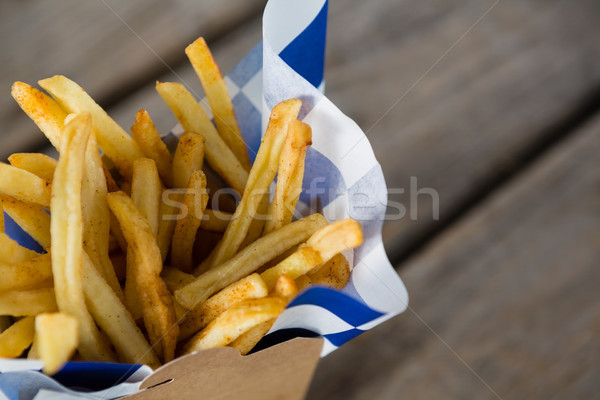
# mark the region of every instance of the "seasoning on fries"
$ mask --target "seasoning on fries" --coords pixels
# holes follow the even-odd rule
[[[350,277],[350,266],[342,253],[363,243],[360,224],[350,219],[329,223],[319,212],[294,221],[294,213],[302,188],[307,148],[311,145],[311,127],[297,119],[302,103],[294,98],[275,105],[255,162],[251,164],[223,77],[202,37],[185,50],[205,90],[216,121],[212,122],[189,91],[179,83],[157,83],[156,89],[186,131],[171,155],[146,110],[138,111],[129,136],[78,84],[61,75],[38,81],[50,96],[23,82],[14,83],[11,95],[60,153],[58,161],[38,153],[18,153],[9,157],[10,164],[0,163],[0,211],[4,211],[47,252],[41,255],[24,247],[4,234],[4,221],[0,221],[0,356],[38,358],[44,362],[44,373],[55,374],[76,352],[86,360],[142,363],[156,368],[178,355],[220,346],[230,346],[245,354],[252,350],[299,291],[314,283],[343,289]],[[242,196],[238,205],[231,198],[217,199],[217,190],[224,188],[219,179]]]

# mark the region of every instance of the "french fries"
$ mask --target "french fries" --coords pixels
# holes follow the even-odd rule
[[[205,146],[206,158],[211,167],[233,188],[239,192],[243,192],[248,176],[248,172],[239,161],[235,155],[219,135],[201,107],[191,94],[186,90],[184,86],[178,83],[163,83],[157,82],[156,89],[165,102],[171,109],[181,124],[187,132],[201,132],[206,140]]]
[[[52,264],[56,302],[60,311],[74,316],[78,321],[80,336],[78,350],[86,359],[102,361],[115,361],[112,351],[101,335],[86,307],[81,280],[81,262],[83,250],[82,242],[83,234],[81,206],[81,193],[86,147],[92,128],[91,116],[87,114],[77,114],[65,127],[61,141],[61,156],[56,169],[53,185],[51,210]]]
[[[240,203],[237,208],[231,221],[226,230],[223,238],[211,256],[209,268],[219,265],[228,260],[237,252],[246,235],[263,197],[276,174],[281,152],[287,133],[290,122],[296,118],[301,106],[301,100],[292,99],[283,102],[274,107],[266,132],[253,165]]]
[[[155,163],[161,178],[167,187],[173,187],[173,174],[172,157],[165,144],[162,140],[147,111],[142,109],[136,114],[135,121],[131,128],[132,137],[138,145],[146,157],[152,159]]]
[[[34,317],[29,316],[21,319],[0,334],[0,357],[11,358],[20,356],[26,348],[30,346],[33,340],[34,334]]]
[[[15,153],[8,157],[8,160],[10,164],[18,168],[28,171],[50,183],[52,183],[54,172],[56,167],[57,161],[46,155],[39,153]]]
[[[318,214],[313,215],[294,222],[264,236],[245,248],[228,261],[208,271],[189,284],[175,291],[175,297],[179,303],[188,309],[192,309],[204,301],[212,294],[247,275],[253,272],[261,266],[309,237],[320,228],[326,224],[325,218]]]
[[[286,301],[276,297],[267,298],[244,300],[234,305],[221,314],[187,343],[184,349],[185,353],[189,353],[211,348],[225,346],[235,340],[242,334],[258,324],[269,320],[279,315],[285,309]]]
[[[20,200],[37,204],[45,208],[49,208],[51,194],[50,183],[39,177],[25,170],[4,163],[0,163],[0,192]]]
[[[37,83],[47,91],[66,112],[71,113],[89,112],[92,118],[99,146],[114,163],[124,177],[131,179],[133,161],[144,156],[133,139],[78,85],[64,76],[57,75],[40,81]]]
[[[255,161],[251,166],[224,79],[202,37],[185,50],[205,90],[215,119],[214,125],[191,94],[179,83],[157,83],[156,89],[186,131],[171,155],[146,110],[137,112],[130,137],[80,86],[61,75],[38,82],[53,98],[22,82],[14,83],[12,96],[61,154],[57,161],[38,153],[16,153],[9,158],[10,164],[0,164],[0,356],[40,358],[46,374],[56,374],[75,352],[84,360],[142,363],[155,368],[173,359],[176,353],[187,353],[219,346],[231,346],[245,355],[254,348],[297,293],[313,283],[342,289],[350,278],[350,265],[342,253],[362,244],[361,225],[351,219],[330,223],[319,213],[292,221],[302,187],[306,151],[311,142],[311,127],[297,120],[302,101],[294,98],[275,105]],[[4,211],[47,252],[41,255],[24,247],[4,233]]]
[[[45,249],[49,248],[51,242],[50,227],[50,216],[41,206],[31,203],[21,201],[6,195],[0,194],[0,196],[4,210],[17,224]]]
[[[128,245],[132,250],[136,261],[134,271],[134,277],[140,298],[144,320],[152,345],[163,361],[167,362],[173,359],[179,330],[171,297],[166,286],[160,277],[160,273],[162,269],[162,260],[158,246],[149,224],[137,209],[131,199],[124,192],[114,192],[107,195],[109,207],[118,220]]]
[[[187,47],[185,51],[196,73],[201,81],[213,112],[215,121],[219,134],[241,163],[248,171],[251,167],[245,143],[238,126],[232,102],[227,90],[226,85],[219,68],[212,55],[203,37],[201,37]]]
[[[45,313],[35,316],[35,334],[36,346],[40,359],[44,362],[43,370],[45,374],[52,375],[59,371],[63,365],[67,362],[75,351],[78,341],[78,334],[77,319],[67,314],[61,313]]]

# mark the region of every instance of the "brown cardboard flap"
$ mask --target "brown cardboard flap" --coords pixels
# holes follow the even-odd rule
[[[227,347],[207,350],[180,358],[160,368],[142,382],[141,386],[142,392],[128,397],[132,400],[147,400],[177,398],[182,400],[193,399],[258,399],[284,399],[288,400],[303,399],[319,359],[323,341],[319,338],[296,338],[248,356],[241,356],[237,350]]]

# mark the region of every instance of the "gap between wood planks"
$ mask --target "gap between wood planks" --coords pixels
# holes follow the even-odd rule
[[[510,169],[499,170],[497,174],[471,193],[461,206],[448,216],[442,217],[438,223],[434,224],[416,239],[405,250],[395,251],[391,248],[385,248],[392,265],[399,271],[406,261],[421,251],[425,246],[450,228],[469,213],[472,209],[492,196],[514,179],[523,171],[536,162],[552,149],[560,145],[573,133],[600,112],[600,87],[596,87],[586,94],[575,104],[573,109],[553,126],[542,132],[541,139],[521,151],[515,158],[516,160]]]

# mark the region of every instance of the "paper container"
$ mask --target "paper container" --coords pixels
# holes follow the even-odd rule
[[[299,98],[304,102],[299,118],[311,125],[313,132],[313,145],[307,152],[305,177],[298,211],[308,213],[319,209],[329,221],[352,217],[362,224],[365,239],[363,245],[346,255],[352,267],[351,281],[341,292],[321,287],[309,288],[292,301],[257,348],[266,349],[246,357],[236,356],[231,349],[213,349],[173,361],[152,374],[148,367],[118,365],[103,363],[69,363],[56,378],[70,387],[85,386],[98,389],[102,380],[109,386],[120,378],[124,382],[94,394],[86,393],[85,398],[112,398],[137,392],[139,386],[145,390],[131,397],[136,399],[173,398],[300,398],[304,395],[319,355],[324,356],[350,339],[407,309],[408,297],[404,286],[387,259],[381,239],[381,229],[386,208],[387,191],[381,168],[377,162],[368,140],[360,128],[332,104],[322,93],[327,13],[327,0],[272,0],[267,3],[263,19],[263,39],[226,77],[242,133],[251,150],[251,159],[256,154],[271,108],[280,101],[290,98]],[[66,398],[66,389],[38,372],[19,371],[0,374],[0,388],[11,398],[33,398],[40,387],[53,390],[40,392],[36,398],[51,398],[53,392],[64,390],[57,398]],[[40,369],[39,362],[14,360],[0,362],[0,371]],[[182,129],[177,127],[163,139],[171,148],[175,146]],[[12,234],[20,240],[27,240],[16,228]],[[318,337],[322,339],[292,339],[297,337]]]

